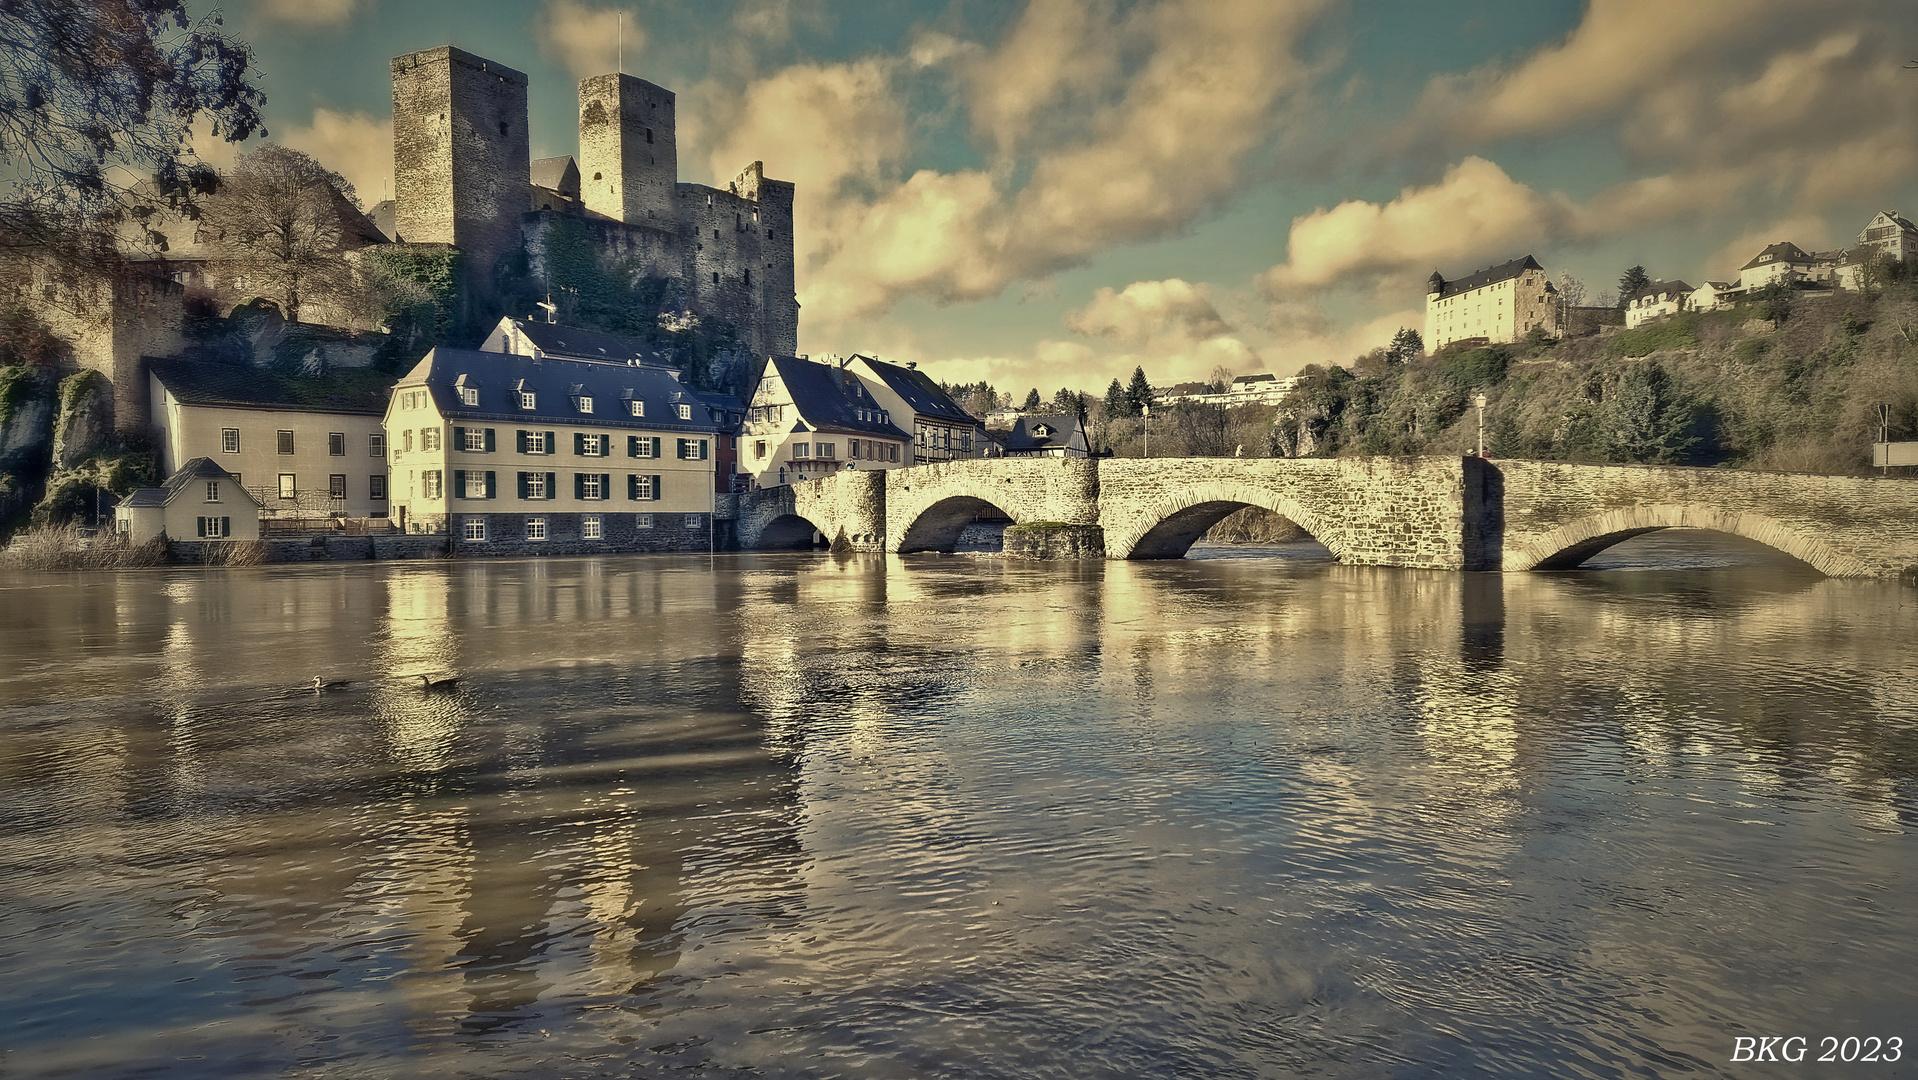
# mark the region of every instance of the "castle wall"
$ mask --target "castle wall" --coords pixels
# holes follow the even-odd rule
[[[77,281],[57,281],[43,275],[37,278],[26,294],[31,306],[52,333],[71,349],[69,360],[77,367],[101,373],[112,385],[116,431],[143,430],[150,407],[148,380],[142,356],[175,356],[183,347],[184,287],[163,276],[136,268],[111,276],[93,276]]]
[[[677,173],[675,94],[661,87],[624,73],[590,77],[579,84],[579,160],[582,202],[588,210],[626,223],[670,227],[674,220]]]

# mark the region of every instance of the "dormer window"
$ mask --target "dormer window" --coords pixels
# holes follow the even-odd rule
[[[531,410],[536,408],[536,396],[534,392],[522,389],[519,393],[519,401],[521,409]]]
[[[634,399],[629,401],[630,414],[635,417],[643,417],[645,414],[644,402],[638,399]]]
[[[574,403],[578,412],[588,414],[593,413],[593,397],[581,395],[574,398]]]
[[[687,404],[681,404],[676,407],[678,418],[682,420],[691,420],[691,406]]]
[[[469,386],[460,388],[461,403],[465,406],[477,406],[479,403],[479,394],[477,388]]]

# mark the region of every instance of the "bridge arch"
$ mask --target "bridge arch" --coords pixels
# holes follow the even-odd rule
[[[787,512],[777,516],[760,528],[752,547],[759,550],[785,550],[808,549],[814,546],[813,536],[816,532],[829,544],[835,538],[820,525],[797,513]]]
[[[951,552],[956,546],[961,532],[985,511],[995,511],[1016,523],[1023,523],[1022,515],[1006,504],[1017,502],[986,484],[961,482],[942,484],[929,494],[924,504],[913,508],[895,520],[904,524],[892,549],[898,553],[929,551]]]
[[[1715,531],[1750,539],[1797,559],[1830,576],[1860,576],[1868,572],[1858,561],[1841,555],[1820,540],[1763,515],[1720,511],[1698,506],[1651,504],[1618,509],[1572,521],[1506,551],[1503,570],[1511,571],[1572,569],[1603,550],[1633,537],[1663,528],[1689,528]]]
[[[1342,561],[1344,552],[1337,528],[1289,497],[1252,485],[1226,481],[1186,486],[1147,503],[1116,536],[1108,528],[1106,546],[1109,559],[1178,559],[1214,525],[1236,511],[1249,506],[1266,509],[1297,524]]]

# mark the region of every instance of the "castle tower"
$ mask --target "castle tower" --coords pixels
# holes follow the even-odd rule
[[[521,72],[447,45],[394,58],[391,62],[393,86],[395,227],[398,239],[408,243],[449,243],[462,249],[469,295],[483,310],[494,297],[494,271],[501,258],[520,248],[519,219],[529,208],[528,78]]]
[[[579,159],[583,203],[587,210],[631,224],[675,230],[675,196],[677,173],[675,94],[661,87],[624,73],[591,77],[580,82]]]

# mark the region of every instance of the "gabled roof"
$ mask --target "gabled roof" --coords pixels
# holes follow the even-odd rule
[[[1681,280],[1674,279],[1669,281],[1656,281],[1650,282],[1627,298],[1628,301],[1662,293],[1683,293],[1688,294],[1695,291],[1695,287]]]
[[[1880,211],[1878,215],[1875,215],[1873,221],[1880,217],[1887,219],[1892,223],[1907,231],[1918,231],[1918,226],[1916,226],[1907,218],[1895,211]]]
[[[1062,448],[1084,452],[1087,448],[1078,417],[1074,414],[1030,414],[1020,418],[1005,439],[1007,453],[1013,453]],[[1041,427],[1049,428],[1049,434],[1041,437],[1036,430]]]
[[[628,337],[596,330],[509,316],[502,321],[510,324],[547,356],[622,363],[638,362],[658,366],[670,366],[670,356],[663,350]]]
[[[297,379],[246,366],[210,363],[179,359],[144,358],[152,375],[179,403],[196,406],[360,415],[383,415],[386,407],[386,389],[374,392],[326,379]]]
[[[1527,256],[1480,270],[1469,276],[1453,281],[1444,282],[1439,292],[1441,298],[1447,297],[1518,277],[1528,270],[1544,270],[1532,255]]]
[[[1782,263],[1807,263],[1812,261],[1812,257],[1792,242],[1778,242],[1768,246],[1740,269],[1747,270],[1761,266]]]
[[[769,360],[767,373],[777,376],[804,423],[814,429],[903,440],[909,439],[907,432],[894,424],[876,419],[879,409],[856,376],[830,365],[792,357],[774,357]],[[859,413],[863,409],[874,415],[874,419],[862,419]]]
[[[533,185],[551,190],[577,200],[581,194],[581,177],[575,161],[571,156],[560,156],[534,160],[530,166],[530,178]]]
[[[1272,382],[1276,383],[1277,379],[1276,375],[1269,373],[1258,373],[1238,376],[1233,379],[1233,387],[1246,386],[1257,383]]]
[[[366,217],[382,234],[387,240],[397,240],[395,223],[396,217],[396,202],[392,199],[387,199],[377,203],[366,212]]]
[[[169,504],[197,483],[222,480],[235,481],[232,487],[257,508],[260,504],[257,498],[240,485],[232,474],[203,455],[186,461],[159,489],[140,489],[129,496],[126,505],[148,506]],[[159,502],[132,500],[145,492],[159,492]]]
[[[958,404],[926,374],[915,369],[883,362],[870,357],[856,355],[853,360],[865,364],[869,371],[909,405],[916,414],[970,425],[980,422]]]
[[[425,386],[442,416],[452,423],[467,421],[528,424],[536,422],[705,433],[731,429],[725,414],[743,409],[736,400],[682,386],[669,370],[658,367],[555,358],[535,359],[511,354],[442,347],[436,347],[397,383],[406,388]],[[478,391],[478,405],[464,405],[460,388],[472,388]],[[520,408],[519,392],[534,394],[534,408]],[[592,398],[592,413],[578,411],[576,398]],[[632,416],[628,401],[643,401],[644,416]],[[679,419],[677,405],[691,405],[691,419]]]

